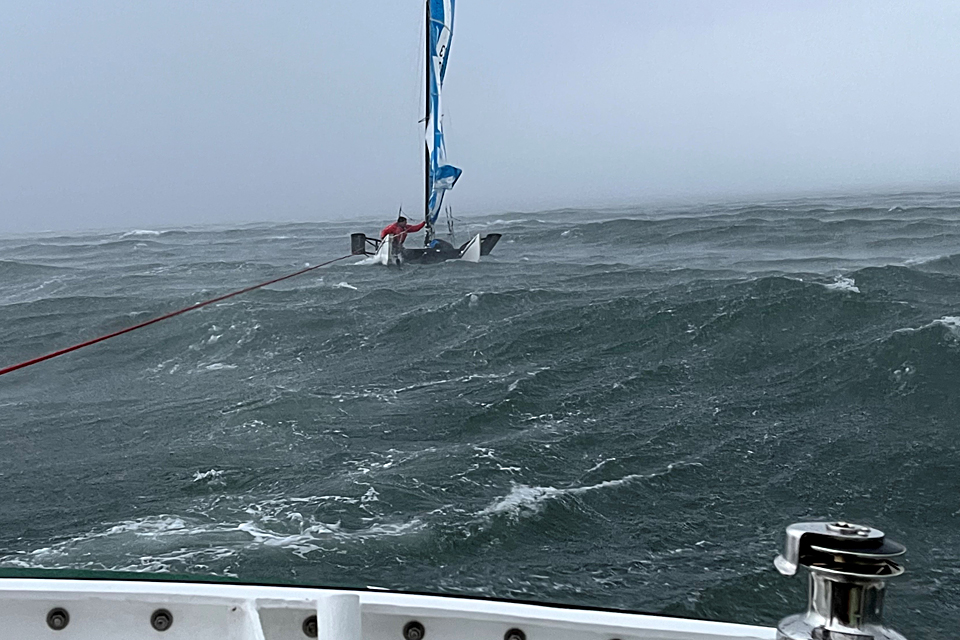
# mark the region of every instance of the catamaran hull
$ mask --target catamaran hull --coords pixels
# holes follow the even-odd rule
[[[363,233],[353,233],[351,237],[351,254],[373,256],[373,263],[388,266],[398,266],[404,263],[421,264],[433,264],[451,260],[460,260],[468,262],[478,262],[482,256],[489,255],[501,238],[501,234],[476,235],[469,241],[458,248],[443,240],[436,240],[431,247],[415,248],[406,248],[393,241],[392,236],[388,236],[381,241],[369,238]]]

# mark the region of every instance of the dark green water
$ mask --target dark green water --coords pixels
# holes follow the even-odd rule
[[[574,603],[770,625],[804,606],[804,581],[780,577],[771,566],[786,525],[799,520],[843,518],[877,526],[908,546],[907,574],[892,585],[887,618],[908,637],[933,637],[960,626],[960,195],[907,194],[894,197],[801,200],[743,205],[516,214],[469,219],[462,231],[495,230],[506,234],[491,259],[478,265],[456,263],[391,270],[348,261],[0,378],[0,567],[90,569],[228,576],[254,582],[364,586]],[[11,237],[0,240],[0,367],[346,252],[349,231],[377,229],[371,221],[364,224],[285,224],[213,229]]]

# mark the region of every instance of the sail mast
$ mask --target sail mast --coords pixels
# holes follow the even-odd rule
[[[425,187],[424,206],[424,214],[427,227],[425,234],[425,243],[429,244],[433,238],[433,227],[429,220],[430,216],[429,204],[431,192],[430,175],[431,161],[429,144],[427,138],[431,124],[431,90],[430,67],[432,62],[431,43],[431,23],[430,0],[424,0],[425,8],[425,68],[424,80],[425,84],[425,112],[424,147],[425,151],[424,180]]]

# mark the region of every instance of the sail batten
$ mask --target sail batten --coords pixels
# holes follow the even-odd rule
[[[445,192],[453,188],[462,173],[461,169],[447,163],[445,143],[442,122],[441,95],[446,72],[452,38],[455,0],[426,0],[427,26],[427,108],[425,134],[427,160],[425,169],[426,192],[425,217],[430,230],[428,238],[432,236],[432,229],[440,212]]]

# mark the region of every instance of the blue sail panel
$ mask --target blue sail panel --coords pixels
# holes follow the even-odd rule
[[[438,188],[445,190],[452,189],[462,173],[462,170],[452,165],[442,165],[435,170],[434,183]]]
[[[444,193],[453,188],[462,173],[462,170],[452,165],[442,165],[432,171],[432,180],[433,188],[429,203],[429,219],[431,224],[435,223],[441,210]]]
[[[455,0],[429,0],[431,20],[430,31],[431,49],[430,54],[434,59],[436,66],[436,74],[439,79],[438,84],[442,86],[446,71],[446,67],[452,36],[455,4]]]
[[[444,193],[452,188],[463,171],[447,163],[442,120],[441,97],[452,38],[455,0],[428,0],[430,13],[429,36],[429,53],[428,78],[431,102],[426,134],[428,151],[430,155],[428,183],[430,194],[427,210],[427,219],[432,227],[440,212]]]

